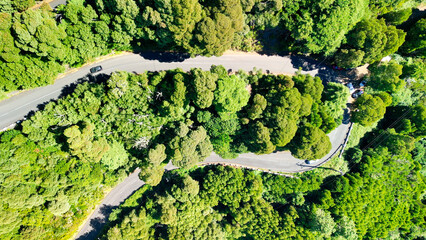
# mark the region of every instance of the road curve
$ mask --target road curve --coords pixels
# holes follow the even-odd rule
[[[227,54],[220,57],[202,57],[188,58],[184,55],[160,54],[138,54],[130,53],[108,59],[98,63],[85,66],[59,79],[52,85],[29,90],[0,102],[0,129],[7,127],[26,116],[29,112],[38,110],[37,106],[57,98],[61,95],[63,88],[87,76],[91,67],[102,64],[103,69],[102,73],[109,74],[115,71],[122,70],[130,72],[141,73],[145,71],[156,71],[180,68],[186,71],[192,68],[201,68],[207,71],[213,65],[222,65],[226,68],[235,71],[241,69],[249,72],[254,68],[267,70],[273,73],[282,73],[293,74],[301,68],[306,70],[304,74],[318,75],[322,77],[333,78],[333,74],[329,74],[332,70],[307,62],[305,58],[294,56],[270,56],[254,54]],[[343,124],[329,134],[332,145],[332,149],[327,156],[308,165],[295,158],[288,152],[279,152],[267,155],[241,154],[238,158],[230,160],[223,159],[214,153],[200,164],[222,163],[235,164],[279,172],[301,172],[310,170],[322,164],[329,159],[330,155],[337,151],[344,140],[349,124]],[[89,218],[76,236],[76,239],[94,239],[101,230],[113,208],[117,207],[137,189],[141,187],[144,183],[140,180],[136,171],[112,190]],[[173,165],[168,165],[166,169],[172,169]]]

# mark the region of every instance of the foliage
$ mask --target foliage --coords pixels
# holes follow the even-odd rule
[[[426,58],[426,33],[425,35],[426,29],[426,19],[422,19],[418,21],[410,28],[410,29],[407,34],[406,40],[403,46],[402,47],[402,52],[406,53],[407,54],[415,54],[420,57],[425,58]]]
[[[354,123],[358,123],[364,126],[368,126],[372,124],[384,116],[386,110],[386,106],[382,100],[379,96],[373,96],[368,94],[364,94],[358,98],[354,104],[354,109],[352,115],[352,119]]]
[[[249,99],[250,95],[246,88],[246,82],[242,78],[238,76],[233,75],[228,77],[220,78],[217,83],[217,91],[215,91],[215,97],[213,103],[218,114],[224,119],[228,119],[231,114],[235,113],[240,110],[246,105]]]
[[[402,73],[403,66],[398,64],[393,61],[387,63],[381,64],[377,66],[370,67],[371,75],[370,74],[369,86],[379,91],[386,91],[390,93],[394,93],[401,90],[405,85],[405,81],[399,78]]]
[[[291,145],[290,149],[292,153],[296,158],[303,159],[311,159],[309,160],[319,159],[325,156],[331,149],[331,143],[327,135],[322,131],[318,128],[313,126],[304,126],[299,128],[295,138]]]
[[[213,150],[223,157],[232,158],[243,152],[270,153],[278,146],[288,144],[296,133],[301,118],[307,118],[314,103],[319,106],[322,92],[319,79],[302,76],[291,77],[279,75],[248,74],[244,72],[229,76],[223,67],[215,66],[208,73],[195,68],[187,74],[179,69],[162,72],[147,72],[140,74],[131,74],[123,71],[115,72],[108,78],[101,81],[91,77],[89,81],[77,85],[73,92],[46,105],[43,110],[38,111],[15,130],[0,133],[0,173],[1,214],[8,219],[0,226],[1,238],[49,239],[54,238],[66,238],[97,201],[103,196],[104,186],[110,187],[137,167],[142,168],[138,176],[148,184],[154,186],[161,183],[165,165],[171,160],[177,167],[190,168],[210,155]],[[276,219],[277,214],[270,205],[260,198],[261,190],[256,188],[255,197],[242,197],[240,206],[247,212],[237,214],[233,204],[229,206],[232,215],[239,224],[232,223],[232,228],[238,225],[242,228],[233,232],[232,236],[271,234],[281,220]],[[173,190],[173,200],[166,195],[159,199],[163,216],[161,221],[172,223],[176,220],[176,202],[186,202],[201,203],[206,201],[191,195],[201,195],[202,189],[198,194],[193,180],[185,180],[182,185],[188,190]],[[193,226],[212,226],[211,232],[206,234],[221,235],[228,230],[218,227],[223,215],[212,212],[210,205],[202,205],[203,212],[196,214],[212,214],[217,221],[195,222]],[[170,226],[170,236],[186,236],[186,229]],[[144,236],[151,234],[148,222],[137,231]],[[302,204],[305,198],[299,194],[292,201],[296,204]],[[125,233],[117,229],[109,233],[111,238]],[[200,93],[205,90],[210,91],[209,96],[215,96],[209,107],[211,99]],[[149,212],[130,213],[147,219]],[[251,96],[246,88],[246,81],[252,82]],[[320,114],[321,122],[328,122],[326,115]],[[118,212],[113,215],[117,219],[121,218]],[[318,144],[314,138],[309,144]],[[226,111],[226,118],[219,109]],[[31,235],[37,229],[44,230]],[[222,202],[228,201],[223,194]],[[251,175],[242,178],[256,178]],[[153,223],[159,220],[153,216]],[[213,88],[217,78],[217,87]],[[316,128],[315,132],[322,132]]]
[[[397,29],[393,25],[387,26],[385,23],[384,19],[366,19],[358,23],[352,31],[347,34],[347,43],[343,45],[340,52],[335,57],[335,62],[341,64],[340,66],[346,68],[352,68],[368,63],[373,63],[392,53],[396,52],[400,46],[404,43],[405,35],[404,31]]]
[[[214,94],[213,93],[216,89],[217,75],[208,71],[203,71],[200,69],[192,69],[191,73],[193,77],[192,83],[194,88],[195,95],[194,93],[193,100],[195,105],[200,108],[203,109],[207,108],[211,106],[214,98]]]
[[[412,9],[411,8],[407,8],[405,9],[404,9],[397,11],[390,12],[383,15],[382,16],[388,24],[394,25],[395,26],[399,25],[408,20],[408,19],[412,13]]]
[[[326,86],[323,93],[322,92],[323,105],[325,109],[329,116],[333,118],[335,120],[341,119],[343,115],[344,111],[344,109],[346,109],[347,100],[349,96],[349,89],[345,86],[341,84],[337,83],[329,82]]]
[[[286,27],[291,31],[291,35],[297,42],[301,42],[304,51],[316,53],[323,53],[329,55],[337,50],[343,41],[346,35],[354,26],[358,22],[363,18],[367,8],[368,1],[360,0],[353,0],[349,1],[318,1],[294,3],[290,1],[285,1],[283,10],[292,9],[284,14]],[[296,15],[293,13],[294,9],[299,9]]]
[[[211,239],[234,239],[238,238],[265,239],[291,239],[299,236],[309,239],[336,239],[385,238],[396,230],[401,238],[419,238],[425,228],[424,214],[425,210],[420,195],[426,185],[419,174],[419,169],[408,153],[391,154],[384,148],[380,147],[366,151],[358,165],[344,176],[339,175],[324,179],[316,175],[291,178],[270,174],[257,174],[251,171],[219,166],[193,170],[188,174],[168,174],[168,179],[139,198],[140,205],[129,209],[123,208],[127,213],[119,219],[115,219],[108,227],[102,238],[115,239],[136,239],[141,236],[156,238],[160,236],[164,238],[173,237]]]
[[[415,143],[415,147],[412,153],[413,155],[413,160],[417,162],[421,165],[421,168],[420,173],[424,176],[426,176],[426,140],[422,140]]]
[[[168,145],[169,151],[168,155],[173,162],[176,166],[184,168],[188,168],[194,166],[196,163],[201,162],[213,152],[213,147],[208,136],[206,130],[201,126],[196,129],[192,130],[186,130],[183,132],[177,133],[177,136],[172,139]],[[181,124],[180,127],[187,128],[185,125]]]

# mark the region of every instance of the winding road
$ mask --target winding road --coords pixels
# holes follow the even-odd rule
[[[122,70],[137,73],[141,73],[145,71],[155,71],[179,68],[187,71],[193,68],[201,68],[207,71],[213,65],[222,65],[226,68],[235,71],[241,69],[249,72],[255,68],[274,73],[294,74],[301,68],[303,74],[320,75],[324,81],[336,81],[336,77],[331,69],[299,56],[270,56],[255,54],[242,54],[236,53],[226,54],[220,57],[200,57],[190,58],[186,55],[166,53],[145,53],[141,54],[127,53],[100,62],[84,66],[78,69],[65,74],[52,85],[25,91],[6,100],[0,102],[0,130],[12,126],[17,121],[21,120],[30,113],[37,111],[39,106],[45,103],[58,98],[66,87],[88,77],[90,67],[102,65],[103,69],[100,73],[109,74],[115,71]],[[311,170],[326,162],[334,153],[338,151],[345,139],[349,126],[349,121],[346,121],[329,134],[333,149],[324,158],[314,161],[310,164],[306,164],[302,161],[291,156],[289,152],[277,152],[269,155],[241,154],[238,158],[230,160],[223,159],[214,153],[199,165],[220,163],[225,164],[234,164],[247,167],[277,172],[301,172]],[[102,228],[111,211],[145,183],[138,178],[136,171],[114,188],[105,198],[76,235],[76,239],[94,239]],[[166,168],[171,170],[174,166],[169,164]]]

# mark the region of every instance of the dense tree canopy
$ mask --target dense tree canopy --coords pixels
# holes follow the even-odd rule
[[[102,237],[108,239],[365,239],[385,238],[420,239],[425,231],[424,166],[426,126],[424,39],[424,18],[408,28],[406,40],[404,31],[395,26],[406,20],[415,2],[379,0],[294,1],[228,0],[73,0],[53,11],[47,6],[31,10],[34,0],[1,0],[0,5],[0,93],[49,85],[65,68],[78,66],[115,50],[156,50],[218,56],[228,49],[305,53],[326,62],[331,61],[344,68],[352,68],[367,63],[373,63],[401,48],[404,57],[393,56],[395,62],[372,65],[366,94],[357,99],[352,110],[352,121],[365,127],[386,117],[362,142],[368,142],[365,148],[356,148],[348,161],[351,170],[343,176],[324,178],[315,171],[290,178],[226,167],[191,168],[214,152],[225,158],[233,158],[242,153],[266,154],[284,148],[300,159],[320,159],[330,151],[331,143],[326,135],[340,124],[349,93],[345,85],[330,83],[324,87],[320,78],[298,73],[294,76],[239,72],[230,76],[224,67],[215,66],[209,71],[194,69],[189,72],[175,70],[134,74],[118,72],[79,84],[68,95],[47,104],[14,129],[0,133],[0,239],[70,239],[78,225],[111,187],[137,167],[142,168],[139,177],[150,185],[140,190],[111,215],[111,222]],[[170,160],[182,170],[165,173],[163,168]]]
[[[332,57],[338,66],[349,68],[376,61],[387,55],[395,52],[404,41],[405,33],[393,26],[405,20],[410,13],[411,9],[401,5],[406,0],[396,1],[339,0],[335,1],[304,1],[216,0],[207,2],[199,0],[151,0],[147,1],[125,0],[68,1],[66,5],[59,6],[54,14],[47,6],[38,9],[23,11],[33,4],[34,0],[23,0],[15,1],[3,0],[0,4],[1,21],[0,64],[4,79],[0,79],[0,88],[3,92],[36,87],[51,83],[57,74],[64,70],[63,66],[77,66],[114,50],[134,50],[155,49],[187,52],[193,55],[221,55],[230,48],[253,51],[263,49],[275,52],[287,51],[320,54]],[[404,47],[404,52],[421,54],[423,46],[421,25],[424,21],[420,20],[409,32],[408,40]],[[26,73],[21,72],[29,66],[33,67]]]
[[[420,195],[425,185],[418,168],[408,152],[392,154],[383,147],[367,150],[357,166],[344,176],[339,175],[325,180],[317,175],[303,176],[299,179],[267,174],[257,174],[251,171],[219,166],[194,170],[189,173],[169,174],[166,181],[143,195],[135,195],[141,200],[130,209],[123,208],[119,210],[121,218],[114,218],[101,239],[137,239],[141,236],[156,238],[160,237],[164,238],[217,239],[236,239],[240,238],[265,239],[292,239],[300,236],[306,239],[344,239],[385,238],[391,235],[406,239],[415,239],[421,237],[425,229],[424,208]]]
[[[246,87],[247,84],[244,79],[238,76],[233,75],[225,77],[219,79],[217,83],[217,91],[215,91],[214,105],[216,110],[221,117],[225,119],[230,115],[239,111],[242,107],[246,105],[249,99],[250,95]]]
[[[335,57],[338,64],[343,67],[347,68],[351,68],[368,63],[376,62],[384,57],[397,51],[400,46],[404,43],[405,36],[405,32],[391,25],[387,26],[384,19],[370,19],[366,20],[363,20],[357,24],[353,30],[347,34],[347,44],[343,45],[340,51]]]

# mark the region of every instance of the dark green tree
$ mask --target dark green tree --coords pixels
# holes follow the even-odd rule
[[[255,120],[256,118],[260,118],[262,113],[266,108],[267,104],[267,100],[261,95],[260,94],[256,94],[253,98],[253,102],[251,106],[247,110],[248,117],[252,120]]]
[[[267,154],[271,153],[275,150],[275,146],[272,143],[270,139],[270,133],[268,128],[264,126],[261,122],[255,122],[257,123],[250,125],[251,136],[253,140],[252,144],[256,154]]]
[[[323,131],[316,127],[307,125],[309,126],[304,126],[299,128],[297,133],[295,137],[292,141],[290,149],[293,156],[300,159],[308,159],[310,160],[319,159],[325,156],[331,149],[331,143],[327,135]]]
[[[216,84],[218,77],[217,75],[208,71],[204,71],[200,69],[192,69],[191,74],[193,78],[192,83],[195,93],[192,97],[194,103],[198,108],[204,109],[210,107],[213,101],[214,97],[214,92],[216,88]]]
[[[408,20],[408,19],[412,13],[412,9],[411,8],[408,8],[397,11],[395,11],[387,13],[381,16],[382,17],[386,20],[387,23],[395,26],[399,25]]]
[[[393,61],[389,61],[391,62],[381,64],[377,66],[374,66],[370,68],[371,73],[369,82],[369,86],[370,86],[376,90],[381,91],[386,91],[390,93],[396,92],[402,89],[405,85],[405,81],[399,78],[402,73],[403,66]]]
[[[409,54],[413,54],[426,58],[426,19],[420,19],[422,20],[417,21],[414,26],[411,27],[407,34],[406,40],[403,45],[401,49],[403,53]]]
[[[353,30],[347,34],[347,44],[342,47],[342,48],[335,57],[335,62],[340,63],[342,67],[347,67],[352,68],[367,63],[372,63],[377,61],[390,54],[395,53],[404,42],[405,36],[405,32],[393,26],[387,26],[384,19],[373,19],[363,20],[357,24]],[[362,61],[359,60],[363,54]]]
[[[354,105],[352,112],[352,121],[360,124],[364,126],[368,126],[382,118],[383,118],[386,110],[386,106],[381,98],[377,96],[373,96],[369,94],[364,94],[357,99]]]

